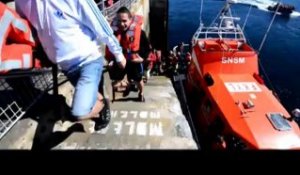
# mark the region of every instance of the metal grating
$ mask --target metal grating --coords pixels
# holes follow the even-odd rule
[[[4,109],[0,108],[0,140],[14,125],[25,113],[22,109],[16,102],[12,102],[11,104],[7,104],[9,105]]]
[[[31,106],[33,106],[42,95],[53,87],[52,80],[52,73],[51,69],[44,69],[42,70],[35,70],[14,72],[6,74],[0,75],[0,140],[7,133],[26,112]]]

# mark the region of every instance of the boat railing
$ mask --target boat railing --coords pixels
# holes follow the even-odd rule
[[[108,7],[106,7],[104,1],[102,0],[101,1],[97,3],[97,4],[103,15],[107,17],[110,21],[111,20],[115,17],[116,13],[120,7],[124,6],[128,8],[129,9],[130,9],[133,3],[137,2],[137,0],[119,0],[112,5]]]
[[[203,39],[213,38],[226,39],[233,39],[246,42],[246,40],[244,34],[239,25],[236,26],[232,28],[224,27],[206,27],[200,26],[198,30],[196,32],[193,37],[194,40]]]
[[[243,31],[239,25],[234,22],[241,19],[238,17],[233,17],[230,8],[230,4],[227,3],[222,10],[218,19],[220,20],[218,21],[213,21],[214,26],[205,27],[203,23],[200,23],[200,25],[193,37],[193,44],[195,44],[198,39],[206,39],[210,38],[223,39],[232,39],[246,42],[246,39],[244,35]]]

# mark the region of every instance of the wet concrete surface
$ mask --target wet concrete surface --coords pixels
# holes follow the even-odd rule
[[[20,120],[0,142],[0,149],[102,149],[108,150],[155,149],[198,149],[192,135],[190,127],[185,117],[182,112],[177,96],[170,80],[163,76],[154,76],[145,84],[145,96],[146,102],[141,102],[137,101],[138,93],[133,91],[127,97],[123,97],[121,93],[116,93],[116,100],[111,105],[111,110],[112,118],[109,125],[96,133],[93,129],[95,123],[91,122],[76,123],[66,120],[68,113],[68,107],[71,103],[74,90],[71,84],[67,82],[59,88],[60,98],[56,98],[49,96],[43,99],[28,113],[24,119]],[[111,83],[107,73],[105,79],[106,94],[112,98]],[[58,100],[62,110],[58,113],[53,109]]]

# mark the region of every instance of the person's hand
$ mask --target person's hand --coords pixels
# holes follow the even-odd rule
[[[111,68],[113,66],[114,62],[112,59],[108,64],[108,67]]]
[[[124,56],[123,55],[123,60],[122,58],[120,62],[117,62],[118,66],[122,69],[125,69],[126,64],[126,60]]]

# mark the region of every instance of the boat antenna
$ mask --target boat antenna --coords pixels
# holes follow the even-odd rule
[[[279,9],[279,5],[278,5],[275,12],[274,13],[273,17],[268,27],[267,32],[266,32],[259,48],[257,55],[259,56],[259,55],[264,44],[270,30],[274,21],[276,16]],[[267,80],[270,84],[272,90],[276,93],[276,91],[271,81],[264,68],[259,58],[258,61],[258,62],[262,71],[262,72],[265,76]],[[278,0],[278,3],[281,3],[281,0]]]
[[[248,19],[250,15],[250,13],[252,9],[252,4],[251,4],[248,11],[245,22],[244,23],[242,29],[243,32],[244,30],[244,29],[247,23]]]
[[[201,0],[200,13],[199,17],[200,23],[201,25],[202,23],[202,19],[203,5],[203,0]]]
[[[212,27],[215,23],[218,18],[221,14],[223,10],[223,9],[218,12],[218,13],[209,26],[210,27]]]

